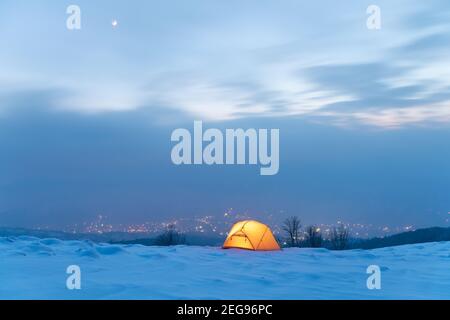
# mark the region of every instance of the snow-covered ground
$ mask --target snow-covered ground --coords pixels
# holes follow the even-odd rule
[[[62,241],[55,239],[40,239],[29,237],[0,238],[0,299],[7,299],[220,299],[395,299],[450,299],[450,242],[410,245],[372,250],[330,251],[323,249],[287,249],[277,252],[255,252],[239,250],[224,250],[213,247],[148,247],[137,245],[105,245],[82,241]],[[81,269],[81,290],[67,290],[66,285],[66,268],[70,265],[79,265]],[[379,265],[381,269],[381,290],[368,290],[366,286],[367,275],[366,270],[369,265]]]

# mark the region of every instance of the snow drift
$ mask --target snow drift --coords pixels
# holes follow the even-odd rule
[[[371,250],[330,251],[325,249],[315,249],[295,248],[272,252],[257,252],[234,249],[224,250],[214,247],[194,247],[188,246],[166,247],[147,247],[139,245],[120,245],[98,244],[88,241],[63,241],[56,239],[40,239],[31,237],[0,238],[0,299],[7,299],[450,299],[450,242],[441,242],[393,247]],[[66,285],[66,268],[70,265],[78,265],[81,269],[82,290],[67,290]],[[381,270],[382,290],[369,290],[366,286],[367,277],[366,270],[369,265],[379,265]]]

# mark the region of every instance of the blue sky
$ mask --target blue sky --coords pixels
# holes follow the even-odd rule
[[[101,212],[120,222],[134,222],[162,217],[221,214],[230,207],[253,214],[269,213],[282,215],[299,214],[307,223],[332,222],[342,220],[376,224],[419,225],[445,224],[450,210],[450,134],[450,6],[447,1],[313,1],[204,1],[75,1],[1,1],[0,7],[0,146],[2,153],[0,160],[0,225],[65,224],[92,218]],[[272,177],[260,177],[255,167],[174,167],[170,161],[170,133],[177,127],[192,128],[192,120],[203,120],[206,126],[224,128],[281,128],[280,173]],[[66,30],[66,6],[78,4],[82,12],[82,30]],[[381,7],[381,30],[368,30],[366,9],[371,3]],[[119,22],[117,27],[110,26],[114,18]]]

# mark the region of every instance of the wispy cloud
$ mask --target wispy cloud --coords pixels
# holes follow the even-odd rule
[[[192,117],[218,121],[249,117],[271,117],[312,116],[331,123],[359,123],[381,127],[397,127],[412,124],[425,124],[437,121],[447,124],[450,95],[450,41],[449,2],[431,1],[426,7],[418,1],[378,1],[382,11],[382,30],[370,31],[365,28],[365,6],[357,2],[341,4],[324,0],[305,6],[289,3],[230,3],[213,5],[205,0],[196,8],[179,1],[176,6],[149,2],[141,3],[142,10],[148,9],[149,16],[135,16],[135,8],[129,5],[111,4],[100,10],[89,2],[79,2],[88,19],[79,33],[66,31],[64,24],[58,24],[64,17],[64,10],[47,1],[33,6],[38,17],[35,28],[29,28],[19,23],[24,13],[11,2],[0,15],[0,35],[10,45],[0,52],[0,83],[9,83],[9,91],[34,91],[37,85],[44,90],[61,90],[50,99],[54,109],[85,113],[116,112],[163,106]],[[111,30],[101,22],[110,21],[110,15],[122,19],[118,28]],[[2,108],[15,102],[5,99]],[[156,18],[164,12],[168,19]]]
[[[442,104],[435,104],[423,106],[419,106],[404,108],[387,108],[373,109],[351,112],[347,112],[332,111],[319,113],[318,116],[331,119],[329,122],[342,126],[351,126],[355,124],[362,124],[381,128],[396,129],[409,125],[427,125],[446,124],[450,122],[450,101]]]

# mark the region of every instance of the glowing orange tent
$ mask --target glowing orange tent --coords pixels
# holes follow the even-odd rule
[[[252,250],[280,250],[280,247],[273,235],[272,232],[268,226],[257,221],[251,220],[236,222],[231,229],[223,245],[223,249],[230,248],[238,248]]]

